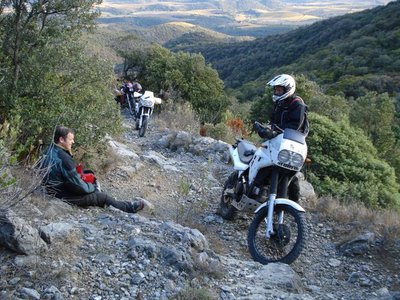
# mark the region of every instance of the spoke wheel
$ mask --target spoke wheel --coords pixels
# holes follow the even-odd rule
[[[248,242],[249,250],[253,259],[263,264],[266,264],[272,262],[281,262],[289,264],[293,262],[300,254],[305,245],[305,228],[303,214],[292,207],[287,205],[277,205],[274,210],[273,221],[273,226],[274,232],[268,240],[266,236],[266,221],[268,208],[266,207],[257,213],[249,228],[248,237]],[[278,217],[282,211],[284,215],[282,224],[278,224]]]

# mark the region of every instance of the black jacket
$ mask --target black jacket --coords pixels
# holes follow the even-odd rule
[[[273,126],[273,130],[277,130],[282,129],[289,128],[297,130],[303,132],[305,131],[304,125],[306,116],[307,107],[302,99],[298,96],[292,96],[275,104],[270,120],[271,120]]]
[[[76,165],[70,152],[62,148],[56,144],[52,144],[45,153],[42,158],[41,168],[44,169],[46,175],[44,177],[43,183],[49,193],[59,198],[70,197],[89,194],[95,191],[95,187],[93,184],[84,182],[81,178],[76,169]]]

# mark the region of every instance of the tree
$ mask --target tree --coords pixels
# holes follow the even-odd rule
[[[304,75],[301,74],[296,76],[296,94],[300,95],[308,106],[309,111],[317,113],[328,117],[332,120],[337,121],[345,119],[348,119],[349,107],[346,99],[338,95],[331,96],[324,94],[320,86],[315,82],[310,80]]]
[[[151,45],[145,54],[140,54],[141,60],[136,59],[143,50],[134,48],[127,52],[124,58],[132,62],[132,67],[140,71],[136,76],[147,89],[162,94],[173,95],[174,101],[188,101],[203,120],[201,121],[215,123],[219,122],[221,115],[229,105],[229,101],[223,89],[223,82],[219,78],[218,74],[211,66],[206,64],[203,56],[199,54],[190,54],[181,52],[173,53],[167,49],[159,45]]]
[[[12,0],[10,1],[2,1],[0,5],[1,18],[0,22],[5,28],[3,35],[3,50],[11,59],[12,75],[14,88],[18,88],[18,82],[21,75],[27,67],[24,63],[29,57],[30,53],[33,49],[44,48],[51,42],[56,43],[62,41],[67,36],[71,36],[84,29],[89,29],[93,27],[95,19],[99,14],[93,11],[93,6],[102,2],[98,0],[73,0],[69,1],[57,0],[39,0],[35,1],[19,0]],[[2,8],[7,8],[11,9],[11,13],[4,13]]]
[[[145,67],[144,63],[148,60],[146,57],[149,53],[151,46],[147,43],[136,36],[132,34],[121,36],[115,39],[113,43],[113,47],[116,52],[119,56],[123,58],[122,69],[122,74],[124,78],[129,78],[133,80],[139,80],[143,72]]]
[[[379,156],[382,158],[388,158],[392,156],[391,152],[396,143],[395,136],[392,127],[395,122],[395,103],[393,98],[389,97],[387,93],[379,95],[375,92],[369,92],[364,96],[358,98],[352,102],[350,114],[350,120],[353,125],[361,129],[371,140],[374,145],[378,150]]]
[[[352,101],[350,116],[350,120],[353,125],[361,129],[369,138],[377,149],[379,157],[385,160],[395,167],[396,171],[399,177],[400,172],[398,156],[399,158],[400,151],[397,146],[396,133],[396,129],[395,125],[398,121],[396,115],[395,100],[386,93],[382,94],[378,94],[375,92],[368,92],[365,96],[357,98],[358,99]]]
[[[6,79],[2,83],[2,95],[0,122],[8,119],[15,132],[18,132],[17,145],[14,146],[21,156],[26,156],[39,147],[41,141],[49,142],[53,128],[57,123],[72,127],[84,138],[88,146],[98,143],[106,133],[118,131],[119,125],[117,106],[112,103],[111,83],[113,74],[112,65],[93,56],[89,57],[84,54],[83,46],[79,41],[82,32],[95,28],[95,19],[98,15],[94,6],[102,1],[88,0],[73,0],[69,1],[57,0],[13,1],[2,1],[0,5],[0,47],[0,57],[4,58],[0,64],[0,69]],[[6,8],[10,11],[5,13],[2,8]]]

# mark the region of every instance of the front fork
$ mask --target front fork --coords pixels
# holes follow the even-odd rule
[[[149,119],[151,114],[152,114],[152,108],[146,107],[143,107],[139,108],[140,115],[139,118],[140,118],[139,121],[139,128],[141,128],[143,123],[143,118],[146,117]]]
[[[272,172],[271,177],[269,194],[268,207],[268,211],[267,216],[264,220],[266,224],[266,238],[268,239],[274,234],[273,221],[273,217],[276,197],[277,197],[279,177],[279,172],[276,168]],[[279,214],[278,219],[278,224],[282,224],[284,215],[283,211],[282,210]],[[283,180],[287,180],[282,185],[282,187],[286,190],[282,191],[286,194],[287,181],[289,179],[285,176],[281,179]]]

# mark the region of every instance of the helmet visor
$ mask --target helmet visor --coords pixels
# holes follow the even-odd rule
[[[273,89],[274,95],[279,96],[281,96],[286,92],[285,87],[277,85],[278,86],[274,86]]]

